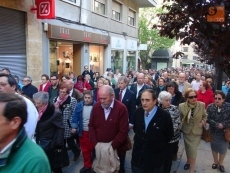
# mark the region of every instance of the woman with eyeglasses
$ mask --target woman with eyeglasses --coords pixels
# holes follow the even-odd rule
[[[190,169],[188,173],[194,173],[196,157],[197,157],[197,150],[200,143],[201,137],[203,131],[202,127],[205,125],[207,115],[205,109],[205,105],[203,102],[197,101],[197,91],[191,88],[189,88],[185,91],[185,95],[184,95],[186,102],[179,105],[179,110],[182,123],[182,127],[181,129],[183,134],[185,149],[187,157],[187,160],[185,165],[184,166],[184,170],[186,170]]]
[[[205,108],[210,104],[214,102],[213,92],[210,85],[205,81],[203,81],[200,85],[198,92],[197,99],[197,100],[202,102],[205,103]]]
[[[64,136],[65,144],[67,141],[68,146],[72,151],[74,154],[73,162],[74,160],[75,162],[78,158],[80,154],[80,151],[77,146],[75,142],[75,136],[71,134],[71,124],[75,108],[77,103],[76,99],[70,96],[69,97],[70,87],[65,83],[61,83],[59,87],[59,96],[55,98],[54,99],[54,106],[59,109],[62,113],[63,122],[64,128]]]
[[[221,91],[216,91],[214,95],[215,95],[215,102],[211,104],[207,107],[207,112],[208,116],[207,123],[209,124],[209,128],[212,141],[211,142],[211,148],[214,161],[215,162],[211,165],[213,169],[217,169],[219,167],[220,172],[225,172],[225,167],[224,169],[223,163],[225,156],[227,152],[228,144],[229,143],[225,141],[224,136],[224,129],[230,126],[230,103],[225,102],[225,94]]]

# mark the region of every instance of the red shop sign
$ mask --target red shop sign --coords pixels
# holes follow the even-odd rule
[[[35,1],[37,8],[37,18],[40,19],[54,19],[55,17],[55,0],[37,0]]]

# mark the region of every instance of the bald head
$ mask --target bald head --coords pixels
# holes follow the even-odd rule
[[[112,87],[108,85],[104,85],[99,89],[98,96],[102,107],[108,109],[113,101],[114,97],[114,91]]]
[[[68,86],[70,90],[72,90],[74,86],[74,81],[71,79],[67,80],[65,80],[64,83],[66,83]]]
[[[185,82],[185,77],[186,77],[185,73],[179,73],[178,79],[179,77],[179,83],[182,84]]]
[[[145,75],[143,73],[139,73],[137,76],[137,84],[139,85],[143,85],[144,81],[144,79]]]

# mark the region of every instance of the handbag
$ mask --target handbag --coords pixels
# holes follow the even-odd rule
[[[203,132],[201,138],[203,140],[206,142],[211,142],[212,141],[211,137],[209,129],[208,131],[204,126],[203,128]]]
[[[65,166],[69,166],[69,159],[68,155],[67,150],[64,146],[63,148],[56,149],[52,149],[52,164],[51,162],[52,167],[57,168],[63,167]]]
[[[125,144],[125,150],[127,151],[132,149],[132,144],[129,136],[127,136]]]
[[[224,132],[225,141],[230,142],[230,127],[229,127],[225,129]]]

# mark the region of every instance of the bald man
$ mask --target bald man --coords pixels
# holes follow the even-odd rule
[[[137,73],[137,83],[132,84],[130,90],[133,91],[136,97],[136,107],[141,106],[141,99],[140,101],[141,93],[146,89],[150,89],[150,86],[149,86],[144,83],[144,79],[145,75],[143,73],[139,73],[138,75]]]
[[[105,85],[100,88],[98,93],[99,101],[93,107],[89,123],[89,133],[90,139],[95,147],[97,143],[107,143],[111,142],[112,148],[117,151],[120,161],[120,168],[119,173],[125,173],[124,167],[125,157],[125,152],[126,154],[125,148],[126,140],[128,136],[129,127],[128,118],[128,112],[125,106],[121,102],[114,99],[115,93],[114,95],[114,91],[112,87],[107,85]]]

